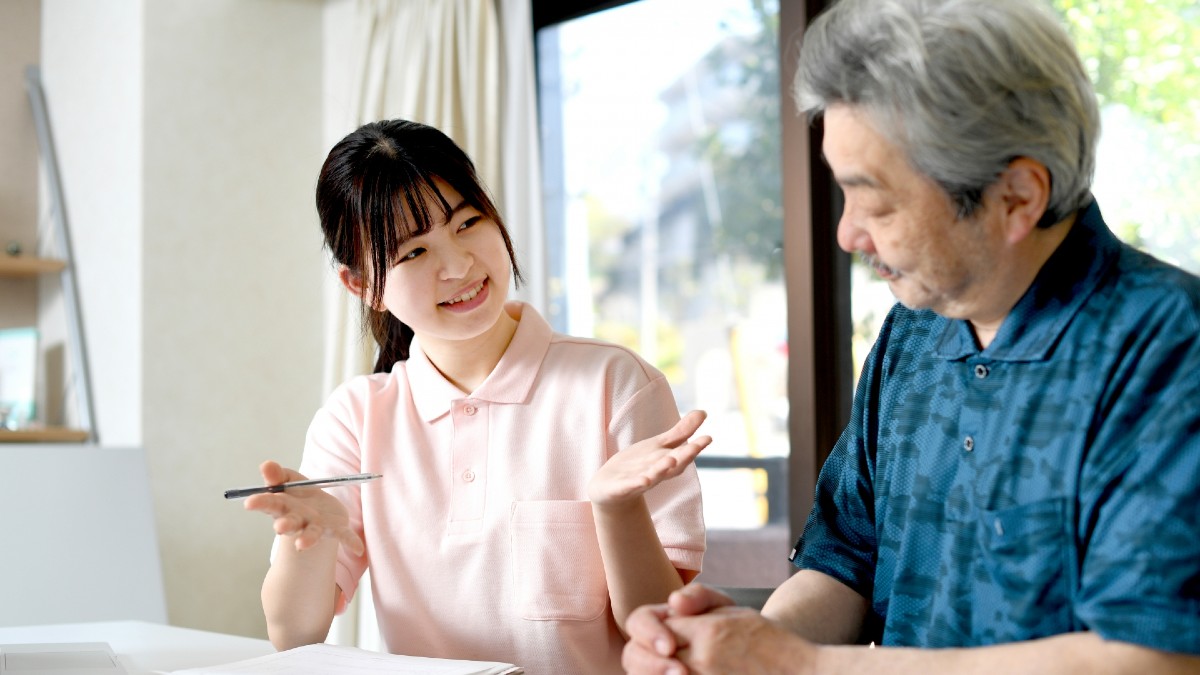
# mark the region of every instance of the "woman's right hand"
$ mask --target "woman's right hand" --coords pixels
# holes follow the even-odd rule
[[[264,513],[274,518],[274,531],[279,535],[292,538],[295,550],[302,551],[315,545],[325,538],[335,538],[354,555],[362,555],[365,549],[362,539],[350,526],[348,514],[341,501],[317,487],[290,488],[285,492],[259,494],[248,497],[244,503],[245,509]],[[266,461],[259,467],[266,486],[307,479],[302,474],[284,467],[273,461]]]

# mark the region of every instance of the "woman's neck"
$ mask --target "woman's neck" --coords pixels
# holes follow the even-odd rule
[[[501,312],[495,324],[485,332],[469,340],[451,341],[418,337],[421,349],[444,377],[465,393],[472,393],[491,374],[507,349],[518,326],[518,321],[505,310]]]

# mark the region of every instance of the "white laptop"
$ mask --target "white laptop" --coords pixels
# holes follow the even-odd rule
[[[86,643],[49,643],[0,645],[0,675],[129,675],[127,671],[108,644],[103,642]]]

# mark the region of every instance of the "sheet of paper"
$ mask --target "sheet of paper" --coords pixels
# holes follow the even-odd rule
[[[513,665],[495,662],[441,659],[385,654],[351,647],[318,644],[301,647],[247,660],[221,665],[175,671],[170,675],[256,675],[275,674],[302,675],[327,675],[331,673],[352,672],[356,675],[373,675],[380,674],[401,675],[520,675],[524,670]]]

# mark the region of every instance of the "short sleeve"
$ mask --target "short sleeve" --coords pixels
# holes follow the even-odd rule
[[[664,482],[647,492],[646,499],[656,530],[667,556],[676,568],[700,571],[705,547],[705,532],[699,481],[695,466],[690,464],[681,474]],[[654,370],[649,382],[616,408],[609,423],[609,454],[667,430],[680,419],[678,408],[666,377]]]
[[[792,553],[792,564],[798,568],[818,571],[840,581],[870,601],[874,590],[877,541],[875,519],[873,419],[878,413],[883,357],[894,320],[894,311],[887,319],[866,361],[858,383],[850,419],[818,475],[813,504],[803,532]]]
[[[1080,485],[1080,579],[1076,609],[1081,624],[1106,638],[1173,652],[1200,654],[1200,328],[1192,321],[1156,327],[1148,347],[1135,355],[1119,381],[1111,382],[1097,435],[1083,467]]]
[[[361,452],[357,430],[362,428],[362,400],[368,385],[366,378],[355,378],[334,391],[321,409],[317,411],[308,429],[303,455],[299,471],[306,476],[312,478],[361,473]],[[335,582],[345,596],[338,602],[337,612],[341,613],[356,591],[360,579],[367,566],[367,555],[357,556],[340,547],[335,574]],[[364,536],[360,486],[348,486],[329,492],[340,499],[347,509],[351,527],[360,537]]]

